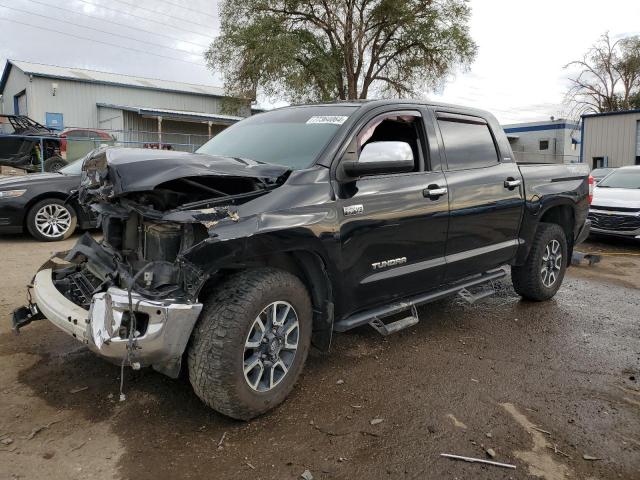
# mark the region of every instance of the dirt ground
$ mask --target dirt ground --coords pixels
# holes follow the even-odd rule
[[[540,305],[519,300],[507,280],[497,285],[498,294],[472,306],[454,298],[421,308],[419,325],[384,339],[368,327],[336,336],[331,355],[311,354],[302,378],[290,398],[278,409],[247,424],[230,420],[206,408],[192,392],[187,380],[172,380],[150,370],[125,372],[126,401],[118,402],[119,368],[103,361],[44,320],[27,326],[18,337],[10,331],[9,313],[25,301],[25,284],[51,252],[68,248],[75,240],[46,245],[21,236],[1,237],[0,314],[0,479],[154,479],[173,478],[240,479],[253,478],[296,479],[307,469],[315,479],[415,478],[426,479],[640,479],[640,243],[588,242],[580,250],[606,253],[599,264],[571,268],[556,298]],[[516,470],[440,458],[441,452],[487,459],[487,448],[495,450],[495,460],[516,465]]]

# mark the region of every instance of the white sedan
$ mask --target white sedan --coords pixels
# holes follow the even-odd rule
[[[598,234],[640,239],[640,166],[620,167],[608,175],[595,186],[593,198],[588,217],[591,221],[591,232]]]

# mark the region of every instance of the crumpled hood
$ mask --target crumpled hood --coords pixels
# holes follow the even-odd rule
[[[286,173],[289,169],[283,166],[262,163],[250,160],[182,152],[159,150],[112,147],[99,150],[84,162],[81,189],[96,187],[108,179],[111,186],[113,196],[131,192],[148,191],[165,182],[186,177],[221,176],[259,178],[272,181]]]
[[[605,188],[596,186],[594,190],[594,197],[592,203],[592,207],[602,206],[603,207],[611,207],[634,208],[640,209],[640,189],[612,188]]]

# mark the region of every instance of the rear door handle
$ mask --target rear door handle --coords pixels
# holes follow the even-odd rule
[[[509,189],[513,189],[521,185],[522,181],[518,179],[509,178],[504,181],[504,187]]]
[[[423,195],[425,198],[436,199],[442,196],[447,194],[448,190],[446,187],[440,187],[437,185],[430,185],[425,189],[423,191]]]

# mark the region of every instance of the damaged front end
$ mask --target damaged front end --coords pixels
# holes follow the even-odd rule
[[[214,262],[194,254],[205,243],[216,240],[218,225],[239,221],[237,209],[241,204],[264,195],[281,184],[287,173],[285,168],[243,160],[172,152],[112,148],[97,151],[85,161],[78,202],[98,215],[103,237],[99,242],[86,233],[71,250],[55,256],[39,269],[30,288],[30,304],[14,312],[14,325],[16,329],[42,316],[86,344],[94,351],[113,362],[127,364],[135,367],[150,366],[172,377],[177,377],[186,345],[202,308],[197,296],[205,283],[216,272],[211,266]]]

